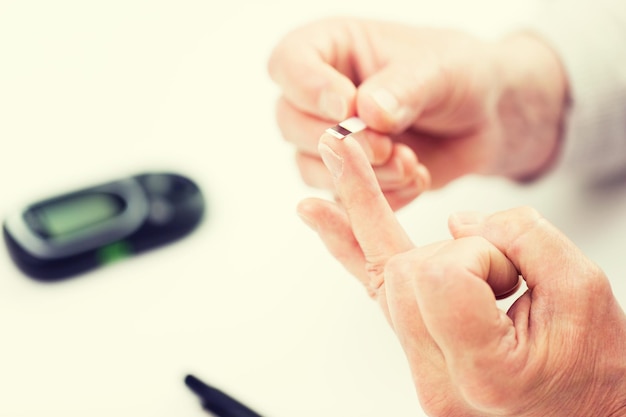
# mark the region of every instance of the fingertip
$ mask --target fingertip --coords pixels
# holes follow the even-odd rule
[[[311,71],[311,76],[309,81],[298,81],[300,84],[293,89],[301,89],[299,95],[302,108],[323,119],[332,122],[340,122],[355,114],[355,108],[356,86],[344,75],[340,73],[334,68],[326,64],[321,68],[317,69],[317,75]],[[313,100],[312,104],[307,103],[308,100]]]
[[[338,122],[347,118],[348,118],[352,111],[351,101],[348,93],[341,92],[336,89],[330,89],[326,88],[320,93],[319,102],[319,110],[322,117],[331,121]]]
[[[344,161],[343,157],[338,154],[333,148],[335,146],[331,146],[332,142],[324,141],[320,140],[318,148],[319,153],[325,165],[331,174],[336,180],[340,178],[343,172],[344,166]]]
[[[419,168],[420,165],[416,153],[408,146],[404,144],[400,143],[395,145],[395,149],[394,153],[400,162],[402,166],[402,170],[406,178],[414,179],[417,178],[420,173]]]
[[[384,165],[375,166],[376,175],[383,189],[385,190],[404,187],[409,184],[416,183],[422,190],[430,187],[431,180],[429,171],[424,165],[420,164],[416,154],[411,148],[403,144],[394,144],[392,153]]]
[[[304,43],[284,42],[276,47],[270,57],[268,64],[269,77],[280,87],[282,96],[294,107],[310,115],[329,121],[337,122],[345,119],[355,113],[356,86],[349,78],[324,60],[311,45]]]
[[[416,154],[408,145],[401,143],[395,144],[396,152],[401,158],[405,161],[407,165],[409,164],[417,167],[418,159]]]
[[[299,202],[296,208],[296,212],[302,221],[313,230],[317,230],[318,228],[317,220],[315,214],[316,212],[315,207],[315,203],[313,199],[309,198]]]
[[[358,88],[356,96],[356,105],[359,116],[372,128],[387,133],[398,133],[406,129],[421,113],[425,104],[424,92],[424,86],[427,81],[422,76],[416,76],[415,70],[402,65],[389,65],[363,82]]]
[[[394,144],[392,139],[388,135],[379,133],[370,129],[366,129],[355,133],[351,135],[362,147],[370,163],[374,166],[378,166],[386,163],[393,154]]]
[[[409,109],[401,105],[396,97],[387,88],[378,88],[373,91],[364,87],[364,90],[360,90],[357,94],[357,111],[361,118],[372,128],[381,132],[396,133],[401,132],[405,128],[410,115]]]
[[[319,139],[318,145],[318,149],[324,145],[332,148],[334,142],[338,140],[338,139],[331,134],[325,131],[326,132],[323,132]]]
[[[351,135],[339,139],[331,134],[324,132],[321,136],[318,145],[318,150],[328,168],[332,171],[335,169],[335,174],[342,174],[336,165],[338,159],[343,163],[344,158],[349,157],[349,162],[353,165],[357,165],[363,167],[366,162],[368,172],[372,168],[367,157],[367,153],[356,139]],[[327,156],[328,160],[324,159]]]
[[[388,135],[382,134],[370,129],[367,129],[352,136],[364,147],[372,165],[382,165],[392,156],[394,145],[393,140]]]
[[[321,233],[327,230],[332,229],[344,224],[345,212],[334,202],[318,198],[312,197],[300,201],[296,207],[296,213],[302,220],[306,224],[316,232]]]
[[[430,189],[432,184],[432,177],[430,173],[430,171],[425,165],[421,164],[419,164],[417,168],[418,174],[418,179],[419,179],[422,192]]]

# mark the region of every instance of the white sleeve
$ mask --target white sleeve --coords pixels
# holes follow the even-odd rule
[[[595,182],[609,180],[626,174],[626,0],[561,1],[555,0],[542,5],[535,29],[555,50],[563,62],[569,80],[571,101],[564,128],[564,141],[558,171],[579,175],[585,180]]]

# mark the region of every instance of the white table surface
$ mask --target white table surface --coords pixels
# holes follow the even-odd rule
[[[201,185],[208,199],[208,213],[201,227],[185,241],[62,283],[43,285],[25,277],[14,267],[5,250],[0,251],[0,417],[204,416],[197,400],[182,383],[189,371],[238,397],[267,416],[421,416],[402,352],[376,307],[351,277],[329,256],[316,237],[294,214],[299,199],[318,193],[302,185],[292,159],[293,149],[283,142],[274,121],[273,109],[277,91],[266,74],[266,60],[273,45],[288,29],[311,19],[333,14],[355,14],[469,28],[478,32],[497,32],[530,10],[528,3],[443,1],[439,2],[393,0],[365,5],[358,1],[235,1],[231,2],[139,0],[90,1],[0,0],[0,192],[0,210],[4,216],[14,207],[44,196],[149,170],[174,170],[190,175]],[[531,186],[519,187],[502,180],[467,178],[422,197],[399,215],[418,245],[447,237],[446,220],[450,212],[467,209],[494,210],[521,205],[534,205],[561,228],[609,273],[621,302],[626,305],[626,271],[621,250],[626,230],[626,188],[622,186],[589,191],[563,178],[552,177]]]

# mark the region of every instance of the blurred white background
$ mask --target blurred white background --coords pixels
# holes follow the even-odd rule
[[[133,0],[86,1],[0,0],[0,211],[3,217],[14,207],[39,198],[149,170],[175,170],[195,178],[207,195],[209,211],[200,229],[189,238],[170,246],[63,283],[44,286],[21,275],[4,251],[0,251],[0,417],[204,416],[198,402],[182,383],[189,371],[238,397],[266,416],[421,416],[402,352],[378,310],[357,283],[328,255],[317,238],[294,214],[299,199],[317,193],[302,184],[292,159],[293,150],[283,142],[274,121],[273,109],[277,91],[266,74],[266,61],[273,46],[289,29],[312,19],[335,14],[354,15],[461,28],[489,37],[510,29],[534,13],[535,2],[486,0],[464,1],[389,0],[377,2],[320,0],[310,1],[198,1]],[[519,186],[498,179],[466,178],[439,192],[428,193],[399,214],[417,244],[448,237],[446,223],[449,213],[467,209],[490,211],[521,205],[533,205],[561,228],[609,273],[621,302],[626,306],[626,283],[621,244],[626,231],[626,187],[616,186],[590,191],[563,177],[553,176],[530,186]]]

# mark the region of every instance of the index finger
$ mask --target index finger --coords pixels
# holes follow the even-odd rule
[[[327,133],[320,138],[319,149],[321,157],[333,176],[337,195],[348,215],[354,235],[362,250],[369,268],[373,268],[375,273],[382,273],[382,269],[389,258],[394,255],[412,249],[414,246],[398,221],[382,192],[373,170],[362,148],[354,138],[350,136],[340,139]]]
[[[356,87],[349,77],[338,69],[340,63],[349,53],[349,44],[345,40],[345,24],[335,24],[330,20],[302,27],[288,34],[272,51],[268,64],[269,75],[280,87],[284,96],[293,106],[306,113],[317,116],[326,120],[339,121],[354,113]]]

